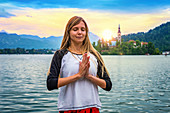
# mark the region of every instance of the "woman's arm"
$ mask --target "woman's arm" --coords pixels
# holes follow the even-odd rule
[[[97,74],[100,80],[101,79],[105,81],[105,87],[104,88],[102,87],[104,90],[109,91],[112,89],[112,83],[110,78],[107,72],[106,71],[105,67],[104,69],[102,69],[103,66],[102,65],[101,61],[99,61],[99,60],[97,61],[98,62]],[[100,56],[100,54],[99,55]],[[103,71],[102,71],[103,70]]]
[[[58,81],[58,88],[68,84],[74,82],[80,78],[81,78],[81,75],[79,74],[75,74],[75,75],[63,78],[59,78]]]
[[[106,88],[106,84],[105,80],[99,78],[95,76],[88,74],[90,75],[86,75],[86,78],[90,80],[90,81],[104,89]]]
[[[46,80],[47,85],[47,89],[50,90],[58,89],[57,85],[58,83],[58,79],[60,71],[61,63],[61,58],[63,57],[59,57],[62,55],[60,53],[62,52],[59,50],[57,51],[56,51],[52,59],[51,64],[49,70],[47,74],[47,82]]]

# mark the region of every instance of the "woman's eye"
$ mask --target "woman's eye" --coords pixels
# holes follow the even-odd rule
[[[73,31],[77,31],[78,29],[77,28],[73,28]]]
[[[85,28],[80,29],[83,31],[85,31]]]
[[[78,29],[80,28],[75,28],[71,29],[74,31],[80,30]],[[85,31],[86,29],[85,28],[81,28],[80,27],[81,31]]]

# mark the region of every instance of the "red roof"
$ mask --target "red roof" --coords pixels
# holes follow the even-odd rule
[[[116,38],[112,38],[111,42],[112,41],[116,41]]]
[[[129,40],[129,42],[136,42],[133,40]]]
[[[149,43],[145,42],[141,42],[142,45],[147,45]]]

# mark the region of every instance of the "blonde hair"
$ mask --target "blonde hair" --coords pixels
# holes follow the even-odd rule
[[[86,34],[85,39],[83,42],[82,50],[82,54],[86,53],[84,52],[89,52],[96,56],[97,59],[101,62],[102,66],[102,76],[103,78],[104,68],[109,76],[109,74],[107,70],[103,60],[101,56],[92,45],[89,39],[89,34],[88,36],[89,30],[87,24],[83,18],[78,16],[75,16],[71,18],[68,22],[66,26],[64,35],[62,41],[60,48],[61,49],[68,49],[70,45],[70,31],[72,28],[74,26],[78,24],[82,21],[84,22],[86,30]]]

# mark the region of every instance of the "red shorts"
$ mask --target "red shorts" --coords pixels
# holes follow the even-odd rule
[[[88,108],[79,110],[75,110],[63,111],[59,111],[59,113],[99,113],[99,109],[98,108],[92,107],[93,108]]]

